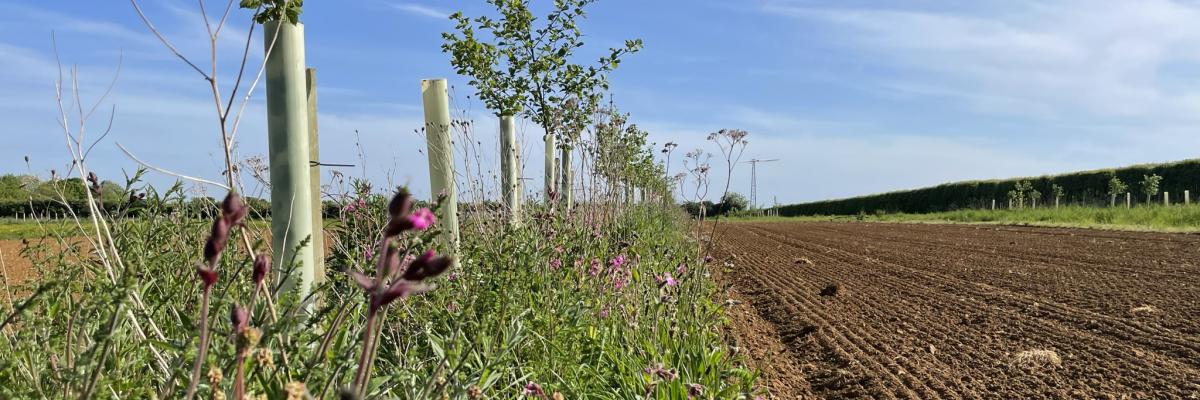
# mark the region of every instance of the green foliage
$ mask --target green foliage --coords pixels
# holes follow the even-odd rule
[[[1161,176],[1154,174],[1150,174],[1148,175],[1144,175],[1140,183],[1141,191],[1146,197],[1147,204],[1149,204],[1153,196],[1158,193],[1161,182],[1163,178]]]
[[[485,398],[519,398],[525,385],[534,381],[549,394],[560,392],[567,398],[687,398],[687,385],[698,384],[713,398],[751,397],[756,374],[740,367],[719,336],[724,311],[714,300],[719,294],[678,213],[665,207],[623,206],[619,212],[581,209],[570,217],[540,212],[528,226],[492,232],[488,214],[465,220],[461,266],[442,278],[433,292],[399,301],[386,316],[368,395],[373,398],[464,398],[477,391]],[[188,383],[188,367],[195,356],[199,288],[192,265],[198,260],[212,220],[167,212],[188,202],[178,186],[161,195],[147,187],[146,210],[139,218],[111,219],[115,250],[125,262],[98,263],[90,248],[50,238],[32,241],[23,253],[43,275],[14,288],[17,306],[25,306],[0,341],[0,367],[0,398],[78,397],[92,383],[105,396],[130,398],[177,397]],[[208,399],[230,390],[236,365],[236,336],[227,316],[233,304],[252,305],[250,325],[263,333],[244,365],[249,393],[285,399],[288,386],[300,381],[313,398],[331,398],[353,375],[366,302],[344,273],[351,269],[370,272],[374,255],[364,253],[381,225],[385,206],[378,195],[362,190],[346,197],[339,208],[344,214],[329,227],[335,245],[328,266],[328,283],[314,290],[322,300],[307,313],[303,300],[284,292],[271,305],[250,299],[250,250],[240,248],[245,233],[256,250],[269,247],[254,231],[235,231],[218,269],[220,278],[212,293],[212,342],[202,371],[218,371],[224,380],[202,379],[198,395]],[[433,229],[403,243],[405,248],[423,249],[436,233]],[[286,261],[267,277],[274,289],[289,268]],[[660,365],[678,375],[669,379],[649,371]],[[0,303],[0,317],[14,312],[12,303]],[[168,373],[161,372],[155,352],[162,354]],[[603,221],[588,215],[615,215]]]
[[[720,203],[714,203],[710,201],[704,201],[703,203],[691,202],[691,201],[683,203],[682,207],[684,211],[693,216],[699,216],[701,207],[704,207],[706,216],[734,215],[749,208],[749,201],[744,195],[734,192],[729,192],[723,196]]]
[[[1052,184],[1050,191],[1052,197],[1057,200],[1061,199],[1065,193],[1065,189],[1061,186],[1057,184]]]
[[[470,77],[470,84],[477,89],[477,96],[499,116],[523,113],[547,132],[560,138],[564,147],[569,147],[589,120],[603,92],[608,89],[607,75],[617,67],[624,56],[638,51],[642,46],[641,40],[627,40],[624,47],[612,48],[593,65],[578,64],[573,59],[576,52],[584,46],[577,20],[585,18],[584,7],[595,0],[559,0],[554,2],[554,7],[540,23],[531,13],[527,0],[487,0],[499,14],[498,20],[488,16],[470,18],[457,11],[449,17],[456,22],[455,33],[443,33],[443,51],[451,55],[451,63],[459,74]]]
[[[1114,196],[1128,192],[1128,187],[1116,174],[1112,174],[1108,182],[1108,192],[1107,192],[1110,196]]]
[[[884,210],[888,212],[927,213],[975,208],[989,208],[993,199],[1002,200],[1018,181],[1029,181],[1035,189],[1045,193],[1051,190],[1053,184],[1063,188],[1063,199],[1073,204],[1100,206],[1108,204],[1113,195],[1125,193],[1128,189],[1123,182],[1136,182],[1148,173],[1164,177],[1159,190],[1172,192],[1195,191],[1200,190],[1194,183],[1200,182],[1200,159],[1163,164],[1146,164],[1113,169],[1086,171],[1057,175],[1003,180],[971,181],[942,184],[938,186],[841,199],[789,205],[780,207],[779,212],[784,216],[817,215],[856,215],[859,211]],[[1114,178],[1122,183],[1120,190],[1113,192],[1110,183]]]
[[[299,22],[299,17],[303,10],[303,0],[241,0],[239,4],[241,8],[256,10],[254,19],[258,24],[263,24],[269,21],[286,21],[290,23],[295,24]]]

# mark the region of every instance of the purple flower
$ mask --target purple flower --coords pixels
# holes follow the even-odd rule
[[[714,261],[714,258],[710,255],[706,255],[704,258],[704,262],[706,263],[710,263]]]
[[[676,270],[676,274],[681,276],[687,273],[687,268],[686,264],[682,263],[680,263]]]
[[[625,263],[626,259],[627,258],[623,255],[618,255],[617,257],[610,261],[613,269],[620,269],[623,264]]]
[[[659,286],[676,286],[677,282],[669,273],[665,273],[661,275],[655,275],[655,280]]]
[[[591,267],[589,269],[588,273],[593,277],[598,276],[601,269],[600,263],[600,259],[593,259],[591,263]]]
[[[456,273],[451,273],[447,275],[446,280],[449,281],[453,281],[457,279],[458,278],[458,274]]]
[[[562,267],[561,266],[562,264],[561,260],[557,259],[553,259],[552,261],[551,259],[549,266],[551,270],[557,270]]]
[[[418,230],[425,230],[434,224],[436,219],[433,213],[427,208],[422,208],[417,210],[407,217],[412,226],[413,229]]]
[[[253,282],[257,285],[262,283],[270,270],[271,262],[271,258],[265,254],[261,253],[256,256],[256,257],[253,263],[253,271],[252,276]]]
[[[609,309],[606,305],[599,313],[600,317],[603,318],[607,318],[609,315]]]
[[[545,393],[539,384],[531,381],[524,386],[523,394],[527,396],[533,396],[541,398],[545,397]]]
[[[688,384],[687,388],[689,399],[695,397],[703,397],[704,387],[699,384]]]

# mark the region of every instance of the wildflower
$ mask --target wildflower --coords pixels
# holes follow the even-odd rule
[[[374,258],[375,254],[375,250],[374,247],[368,247],[364,249],[364,257],[366,260],[370,260]]]
[[[678,282],[668,273],[665,273],[661,275],[655,275],[655,280],[660,287],[665,286],[676,286]]]
[[[643,370],[648,374],[655,376],[666,381],[671,381],[675,380],[679,376],[675,369],[668,369],[664,368],[662,364],[660,363],[648,367]]]
[[[371,310],[377,310],[397,299],[431,290],[429,286],[420,283],[421,281],[442,274],[452,263],[452,258],[441,256],[436,256],[432,250],[413,260],[413,261],[400,277],[395,279],[385,287],[374,279],[356,271],[351,271],[351,276],[361,288],[371,293]],[[399,258],[393,255],[392,247],[389,247],[389,259],[395,258],[399,264]]]
[[[611,259],[611,264],[613,269],[619,269],[625,263],[626,259],[624,255],[619,255],[612,260]]]
[[[532,396],[540,398],[545,398],[545,393],[543,389],[542,389],[540,385],[534,382],[530,381],[524,386],[523,394],[527,396]]]
[[[681,276],[686,274],[687,270],[687,268],[686,264],[682,263],[680,263],[678,267],[676,269],[676,274]]]
[[[468,399],[474,400],[482,398],[482,391],[476,386],[470,386],[467,391]]]
[[[710,255],[706,255],[704,258],[704,262],[706,263],[710,263],[714,261],[714,258]]]
[[[308,398],[308,392],[304,383],[295,381],[291,381],[285,385],[285,391],[287,394],[287,400],[299,400]]]
[[[199,264],[197,264],[196,269],[197,274],[203,283],[205,288],[209,288],[216,283],[218,279],[218,275],[216,271],[212,269]]]
[[[252,274],[253,282],[258,285],[263,283],[266,276],[270,272],[271,261],[270,257],[260,252],[255,258],[253,265],[253,270]]]
[[[427,208],[422,208],[417,210],[412,214],[407,217],[413,229],[422,231],[427,229],[435,223],[436,219],[433,213]]]
[[[235,304],[231,310],[231,323],[236,333],[241,333],[247,329],[248,323],[248,311],[244,308]]]
[[[610,310],[609,309],[606,305],[604,308],[602,308],[599,314],[601,318],[607,318],[609,315]]]
[[[407,189],[401,188],[389,203],[388,208],[389,220],[384,229],[384,233],[386,237],[393,237],[398,235],[403,231],[414,228],[413,222],[409,217],[413,201]]]
[[[592,277],[596,277],[599,273],[601,268],[599,259],[593,259],[591,263],[591,267],[590,267],[588,272]]]
[[[552,270],[557,270],[562,267],[561,266],[562,264],[561,260],[557,259],[554,259],[550,261],[549,268]]]
[[[208,269],[214,269],[217,264],[220,255],[228,243],[230,229],[241,224],[248,213],[248,209],[237,194],[231,191],[222,203],[222,217],[215,219],[210,231],[210,235],[204,247],[204,256]]]
[[[459,278],[457,273],[451,273],[447,275],[446,280],[449,281],[454,281]]]
[[[701,384],[688,384],[687,388],[689,399],[695,397],[703,397],[704,388]]]

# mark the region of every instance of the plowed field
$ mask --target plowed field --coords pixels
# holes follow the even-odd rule
[[[721,226],[721,251],[727,266],[722,278],[744,303],[732,310],[739,343],[767,368],[767,382],[776,397],[957,399],[962,398],[1093,398],[1200,399],[1200,235],[1164,234],[1065,229],[953,225],[842,223],[740,223]]]

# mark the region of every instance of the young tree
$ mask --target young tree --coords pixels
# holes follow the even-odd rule
[[[1018,196],[1019,198],[1019,192],[1015,189],[1008,192],[1007,191],[1007,196],[1009,205],[1008,209],[1012,209],[1016,203]]]
[[[1015,185],[1013,198],[1015,198],[1018,208],[1024,209],[1024,201],[1026,197],[1027,192],[1032,191],[1032,186],[1031,182],[1027,181],[1018,181]]]
[[[1053,196],[1055,203],[1055,209],[1059,208],[1059,204],[1062,197],[1064,196],[1065,192],[1064,188],[1056,184],[1051,184],[1051,195]]]
[[[570,152],[579,136],[579,130],[588,125],[603,91],[608,90],[607,75],[617,67],[624,56],[641,49],[641,39],[626,40],[622,48],[612,48],[593,65],[578,64],[573,61],[575,52],[584,45],[577,20],[585,18],[584,7],[595,0],[557,0],[542,24],[537,24],[527,1],[511,0],[487,0],[501,16],[497,19],[486,16],[470,18],[457,11],[449,17],[456,22],[456,33],[443,33],[443,51],[451,54],[451,63],[459,74],[470,77],[480,99],[500,117],[522,114],[544,129],[546,146],[546,175],[545,190],[547,201],[556,190],[557,164],[554,153],[557,147]]]
[[[1140,184],[1142,192],[1146,197],[1146,204],[1149,205],[1154,195],[1158,193],[1162,177],[1155,174],[1148,175],[1144,175],[1143,179]]]
[[[1123,182],[1114,174],[1112,174],[1108,184],[1108,193],[1110,196],[1110,207],[1115,207],[1116,196],[1120,194],[1128,192],[1128,186]]]
[[[1037,207],[1038,201],[1040,200],[1042,196],[1041,192],[1035,189],[1032,189],[1029,193],[1029,197],[1032,201],[1032,206],[1035,210]]]

